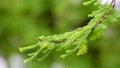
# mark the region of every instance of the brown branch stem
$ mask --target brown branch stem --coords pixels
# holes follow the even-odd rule
[[[99,20],[95,26],[94,25],[92,29],[94,30],[94,29],[98,24],[102,23],[102,22],[111,12],[115,6],[115,4],[116,0],[112,0],[111,4],[112,6],[112,8],[111,8],[103,14],[103,15]]]

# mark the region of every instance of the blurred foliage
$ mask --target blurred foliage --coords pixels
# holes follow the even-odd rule
[[[30,45],[34,43],[36,43],[37,37],[43,35],[52,35],[57,33],[57,34],[72,30],[78,27],[81,27],[87,24],[87,22],[91,19],[86,16],[94,10],[97,8],[93,6],[88,6],[86,7],[82,5],[82,1],[80,0],[0,0],[0,55],[4,56],[7,60],[11,54],[15,53],[19,53],[18,50],[19,47]],[[103,37],[95,42],[91,44],[87,54],[83,56],[77,57],[73,55],[72,55],[65,59],[59,59],[59,58],[58,54],[51,54],[51,55],[47,60],[42,63],[40,63],[34,62],[27,66],[29,68],[51,68],[51,65],[55,62],[57,62],[61,64],[67,68],[120,68],[120,58],[119,60],[120,54],[120,41],[120,29],[119,25],[120,25],[119,21],[116,23],[110,23],[110,24]],[[82,0],[85,1],[87,0]]]

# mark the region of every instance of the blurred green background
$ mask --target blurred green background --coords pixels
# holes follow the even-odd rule
[[[28,64],[23,63],[23,61],[26,57],[26,55],[21,54],[18,50],[20,47],[27,46],[34,44],[37,42],[37,37],[43,35],[47,36],[48,35],[52,35],[66,32],[67,31],[71,31],[77,28],[84,26],[88,23],[91,18],[87,18],[89,17],[87,15],[97,8],[92,5],[90,6],[83,6],[81,2],[86,1],[88,0],[0,0],[0,68],[120,68],[120,26],[119,28],[120,23],[119,22],[115,23],[111,23],[106,30],[103,37],[90,44],[89,47],[88,53],[82,56],[71,55],[64,59],[59,58],[56,53],[49,56],[46,60],[41,63],[37,62],[33,62]]]

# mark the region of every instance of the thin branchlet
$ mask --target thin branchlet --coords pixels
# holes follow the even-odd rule
[[[110,9],[106,11],[103,15],[98,21],[96,25],[91,29],[94,30],[97,25],[101,23],[102,23],[103,20],[111,13],[115,6],[116,0],[112,0],[111,4],[110,5],[112,5],[112,9],[111,6],[110,7]]]

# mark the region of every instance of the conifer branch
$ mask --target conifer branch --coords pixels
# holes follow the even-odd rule
[[[34,60],[41,61],[45,59],[50,54],[53,52],[60,51],[65,51],[65,54],[60,55],[61,58],[65,58],[66,56],[70,55],[75,52],[78,51],[77,56],[82,55],[86,53],[88,48],[88,42],[89,44],[91,40],[95,40],[100,37],[103,32],[105,28],[105,25],[101,23],[107,18],[107,16],[111,13],[115,6],[115,0],[112,0],[111,4],[109,5],[101,5],[98,10],[91,12],[93,13],[88,15],[89,17],[93,17],[89,23],[89,24],[81,28],[79,28],[75,30],[70,32],[66,32],[63,34],[56,35],[50,36],[43,36],[39,37],[39,40],[37,44],[31,46],[25,47],[19,49],[21,53],[22,52],[29,51],[28,56],[31,58],[26,59],[25,62],[30,62]],[[96,0],[91,0],[83,3],[84,5],[88,5],[92,3],[97,3]]]

